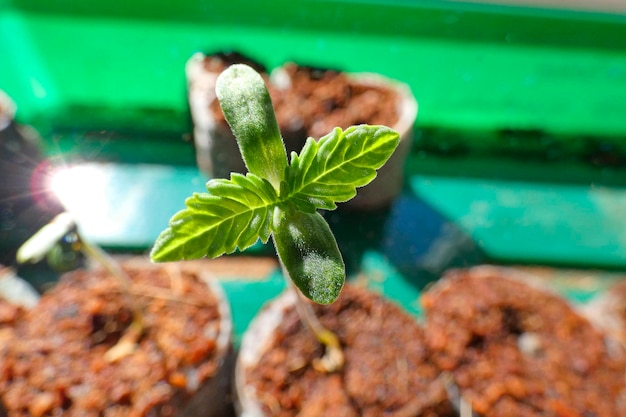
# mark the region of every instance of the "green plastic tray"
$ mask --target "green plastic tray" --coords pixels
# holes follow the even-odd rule
[[[67,161],[107,161],[98,167],[102,187],[78,219],[90,238],[110,249],[145,251],[191,191],[202,191],[205,179],[195,167],[184,72],[185,61],[196,51],[236,50],[258,59],[271,68],[289,60],[356,72],[373,71],[409,83],[420,103],[415,144],[407,164],[405,193],[388,212],[375,214],[350,231],[350,214],[328,214],[347,251],[369,253],[408,280],[435,276],[446,267],[479,263],[537,263],[562,266],[626,269],[626,15],[610,13],[436,1],[315,0],[260,2],[253,0],[214,1],[116,0],[87,2],[76,0],[0,0],[0,86],[18,103],[17,121],[34,126],[41,133],[47,155]],[[363,239],[353,230],[373,236],[366,249],[355,249],[353,241]]]

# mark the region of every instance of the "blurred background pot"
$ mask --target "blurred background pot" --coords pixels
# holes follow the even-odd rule
[[[616,342],[626,349],[626,280],[622,278],[610,284],[606,290],[598,294],[588,303],[583,308],[583,313],[609,336],[610,340]]]
[[[186,66],[189,101],[193,123],[197,162],[201,170],[211,177],[228,177],[231,172],[245,173],[246,169],[239,153],[236,141],[222,115],[215,94],[215,82],[220,72],[230,64],[244,62],[256,68],[265,79],[275,108],[278,122],[288,153],[294,151],[299,152],[308,137],[319,138],[328,133],[336,126],[343,128],[359,124],[377,124],[389,126],[398,131],[401,137],[401,142],[391,159],[378,173],[377,179],[359,191],[356,198],[345,204],[346,208],[361,209],[377,209],[385,207],[401,192],[405,160],[410,150],[413,137],[413,129],[417,114],[417,103],[408,86],[377,74],[351,74],[329,69],[321,69],[288,63],[276,69],[269,74],[262,65],[238,54],[222,54],[206,55],[199,53],[191,57]]]
[[[142,259],[132,259],[123,263],[123,269],[133,282],[129,293],[123,292],[118,282],[103,270],[78,270],[65,274],[56,286],[42,296],[37,306],[23,314],[15,323],[10,340],[2,346],[2,354],[0,388],[2,404],[9,416],[80,415],[98,413],[105,415],[170,416],[225,416],[228,409],[228,373],[223,365],[231,351],[232,323],[228,304],[219,284],[200,269],[171,264],[156,266]],[[134,306],[140,307],[144,327],[140,337],[125,350],[111,358],[110,351],[129,332]]]
[[[626,414],[624,374],[626,370],[626,356],[623,350],[607,343],[605,335],[594,326],[567,301],[532,275],[501,267],[479,266],[470,269],[450,271],[421,296],[426,318],[425,327],[426,342],[432,353],[432,359],[450,378],[450,385],[478,415],[489,417],[576,415],[616,416]]]
[[[17,248],[36,231],[64,210],[48,189],[47,177],[52,166],[45,158],[41,149],[43,142],[33,128],[17,123],[14,119],[17,105],[0,89],[0,263],[14,267]]]

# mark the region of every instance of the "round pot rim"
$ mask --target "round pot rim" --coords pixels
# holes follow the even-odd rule
[[[222,285],[209,273],[200,268],[188,268],[183,265],[175,267],[197,276],[198,280],[202,282],[215,298],[219,316],[217,333],[212,327],[210,322],[204,330],[215,334],[215,352],[209,360],[216,362],[217,370],[215,374],[201,381],[191,377],[186,378],[186,387],[175,387],[171,405],[176,408],[176,415],[194,416],[198,415],[215,416],[219,414],[220,410],[214,412],[206,408],[210,404],[202,402],[200,396],[205,397],[212,401],[226,401],[227,393],[225,389],[223,379],[228,378],[228,373],[225,369],[227,358],[232,352],[232,345],[233,323],[230,306]],[[133,270],[157,271],[174,265],[152,263],[146,259],[132,257],[119,262],[120,266]],[[182,366],[177,370],[188,376],[194,372],[195,366]],[[4,417],[8,414],[0,401],[0,417]],[[87,273],[102,268],[98,267],[88,267],[83,270]],[[223,411],[221,403],[218,408]]]
[[[250,323],[242,338],[235,365],[235,371],[233,384],[235,407],[237,415],[243,417],[261,417],[266,416],[256,398],[256,390],[246,383],[245,370],[250,367],[256,366],[262,355],[268,348],[274,331],[279,325],[286,310],[296,302],[297,296],[295,290],[288,288],[276,297],[266,303]]]
[[[0,131],[5,129],[13,121],[17,108],[15,103],[4,91],[0,89]]]
[[[186,61],[185,70],[188,86],[188,94],[195,123],[201,128],[210,129],[215,126],[215,122],[211,116],[209,109],[210,103],[216,99],[215,88],[215,83],[219,73],[206,71],[203,66],[203,62],[207,55],[201,52],[196,52]],[[355,82],[365,85],[384,86],[392,89],[399,95],[398,110],[399,114],[398,119],[391,127],[400,134],[401,140],[407,137],[412,130],[418,114],[418,103],[408,84],[377,73],[369,72],[343,72]],[[288,63],[286,63],[271,71],[268,75],[271,83],[278,77]]]

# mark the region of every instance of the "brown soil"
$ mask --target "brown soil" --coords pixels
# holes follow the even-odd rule
[[[215,335],[219,327],[219,313],[214,295],[195,275],[185,272],[168,274],[164,268],[141,269],[125,268],[133,280],[132,297],[123,297],[117,282],[105,273],[78,271],[65,275],[57,286],[43,296],[39,304],[17,321],[12,331],[1,346],[0,389],[2,403],[9,416],[119,416],[174,415],[177,403],[215,373],[217,368]],[[130,298],[144,307],[145,331],[133,353],[113,363],[104,360],[105,352],[116,344],[132,320]]]
[[[610,286],[606,292],[590,303],[585,311],[593,322],[600,326],[612,340],[614,340],[626,348],[626,281],[622,279]]]
[[[288,83],[283,86],[271,82],[263,67],[242,56],[231,56],[227,58],[221,56],[208,56],[205,60],[205,68],[209,71],[219,73],[230,64],[240,62],[248,64],[261,71],[271,96],[281,132],[287,136],[299,136],[303,145],[307,137],[319,138],[330,132],[335,127],[346,128],[353,125],[364,124],[394,126],[399,118],[399,108],[397,94],[389,88],[372,84],[368,85],[355,81],[345,73],[340,71],[319,69],[288,63],[283,67]],[[211,110],[216,120],[223,122],[224,118],[218,104],[215,100],[211,105]]]
[[[568,416],[616,417],[626,415],[624,373],[626,369],[623,350],[608,350],[603,335],[585,319],[575,312],[565,300],[556,295],[517,280],[507,279],[502,270],[492,268],[451,272],[424,295],[422,300],[426,313],[425,339],[433,352],[433,360],[444,370],[450,372],[463,397],[471,404],[475,412],[485,417]]]
[[[247,370],[247,381],[253,381],[268,415],[284,417],[293,416],[305,417],[314,416],[445,416],[452,415],[437,368],[429,362],[421,329],[413,319],[396,306],[369,292],[355,287],[345,287],[338,301],[328,306],[313,306],[322,323],[337,334],[343,346],[346,360],[344,369],[340,372],[327,374],[315,371],[310,363],[323,355],[322,349],[310,332],[304,328],[294,308],[287,310],[270,346],[256,368]]]
[[[1,298],[0,299],[0,333],[5,329],[11,329],[16,323],[19,319],[24,313],[24,311],[22,307],[13,304]]]
[[[399,118],[398,97],[394,91],[385,87],[364,84],[355,81],[343,72],[302,67],[291,63],[283,67],[290,80],[290,89],[274,89],[272,98],[276,109],[277,119],[282,130],[289,131],[302,129],[307,137],[319,138],[328,133],[336,126],[344,129],[352,125],[365,124],[394,126]]]

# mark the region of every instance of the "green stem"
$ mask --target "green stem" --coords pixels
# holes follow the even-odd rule
[[[119,265],[105,252],[100,247],[91,244],[84,240],[82,237],[78,236],[80,248],[86,256],[96,261],[106,269],[113,277],[117,279],[120,284],[126,293],[130,292],[131,280]]]
[[[341,370],[344,365],[345,359],[340,342],[336,334],[322,325],[311,306],[292,281],[281,261],[281,267],[290,288],[296,294],[296,302],[295,304],[296,310],[302,322],[314,335],[318,341],[324,346],[325,350],[324,356],[313,361],[313,366],[316,370],[326,373],[335,372]]]
[[[86,256],[102,265],[121,285],[122,293],[126,298],[126,303],[132,307],[133,320],[122,338],[105,354],[106,360],[115,361],[133,351],[144,330],[143,309],[137,305],[137,300],[131,297],[131,280],[125,272],[109,255],[96,245],[91,244],[82,238],[77,229],[76,223],[71,215],[67,212],[63,212],[56,217],[27,240],[19,249],[17,255],[18,262],[39,262],[62,237],[71,235],[75,240],[74,250],[79,250]]]

